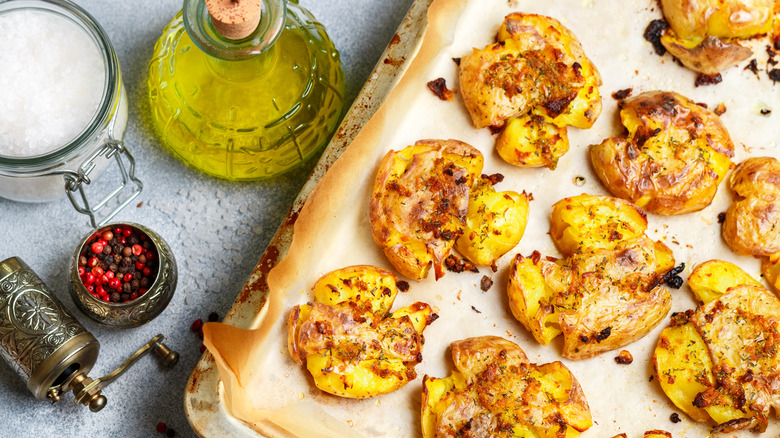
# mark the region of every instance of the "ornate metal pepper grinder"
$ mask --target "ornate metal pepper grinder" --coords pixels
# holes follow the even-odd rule
[[[102,395],[101,389],[116,379],[141,357],[151,351],[161,358],[164,366],[171,367],[178,361],[179,355],[162,343],[163,336],[159,334],[138,350],[118,368],[106,376],[94,380],[87,376],[98,358],[99,342],[64,307],[38,276],[19,258],[13,257],[0,262],[0,355],[19,375],[26,383],[29,390],[37,399],[47,399],[54,403],[60,401],[63,394],[70,390],[74,393],[75,402],[88,405],[94,413],[106,406],[106,397]]]

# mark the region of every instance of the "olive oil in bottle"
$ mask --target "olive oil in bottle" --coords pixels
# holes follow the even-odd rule
[[[148,90],[153,123],[162,142],[184,162],[210,175],[235,180],[256,180],[280,174],[305,161],[326,143],[339,121],[343,100],[344,76],[338,53],[322,26],[294,0],[184,0],[183,10],[171,21],[156,44],[149,67]],[[256,5],[259,19],[249,16]],[[247,15],[244,21],[236,20],[235,15]]]

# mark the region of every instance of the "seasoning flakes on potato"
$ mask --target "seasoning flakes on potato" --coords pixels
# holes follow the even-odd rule
[[[528,258],[518,254],[511,263],[507,292],[512,313],[541,345],[547,345],[561,333],[564,338],[562,356],[575,360],[586,359],[624,346],[642,337],[660,323],[670,309],[671,295],[663,283],[663,276],[675,266],[672,251],[662,243],[653,241],[644,234],[647,227],[646,217],[639,208],[623,200],[606,196],[580,195],[557,202],[553,207],[550,233],[556,246],[566,258],[560,260],[551,257],[543,258],[537,251]]]
[[[320,278],[313,287],[315,301],[292,308],[288,321],[288,349],[295,362],[306,366],[318,388],[333,395],[352,398],[364,398],[390,393],[416,378],[415,365],[422,361],[423,329],[438,317],[428,304],[418,302],[390,313],[390,309],[398,292],[396,276],[390,272],[373,266],[359,265],[333,271]]]
[[[519,166],[555,168],[558,160],[568,149],[567,125],[590,129],[601,112],[601,100],[598,88],[601,84],[600,74],[585,54],[579,42],[570,30],[553,18],[534,14],[514,13],[506,17],[499,30],[495,43],[462,57],[459,66],[460,91],[475,127],[505,127],[496,144],[499,155],[508,163]]]
[[[661,42],[666,49],[689,69],[708,75],[714,75],[752,56],[752,50],[739,44],[738,40],[750,38],[760,34],[765,34],[772,31],[775,4],[775,0],[661,0],[663,14],[670,26],[661,37]]]
[[[602,182],[613,195],[630,201],[649,212],[666,215],[673,215],[698,211],[710,204],[716,193],[719,184],[724,178],[732,164],[731,159],[734,155],[734,146],[726,129],[719,117],[711,111],[674,92],[650,91],[622,101],[620,115],[621,120],[628,132],[627,136],[608,137],[600,144],[590,146],[590,158],[595,171]]]
[[[720,260],[711,260],[696,267],[687,282],[702,303],[696,309],[674,315],[670,325],[661,334],[653,356],[655,374],[663,390],[674,404],[693,419],[702,422],[712,421],[716,424],[712,433],[723,433],[746,429],[761,432],[766,430],[771,409],[777,411],[780,405],[780,300],[737,266]]]
[[[457,370],[446,378],[425,377],[423,381],[422,412],[422,434],[424,438],[473,436],[510,437],[559,437],[574,438],[593,425],[588,404],[577,380],[560,361],[539,365],[530,363],[519,345],[499,337],[483,336],[456,341],[451,344],[452,359]]]
[[[444,275],[444,261],[456,245],[461,254],[476,265],[489,266],[518,243],[524,232],[528,214],[528,196],[511,191],[496,192],[491,178],[481,175],[483,160],[482,154],[470,145],[456,140],[422,140],[400,151],[390,151],[383,160],[376,178],[370,203],[369,214],[372,236],[399,273],[413,279],[425,279],[432,265],[437,279]]]

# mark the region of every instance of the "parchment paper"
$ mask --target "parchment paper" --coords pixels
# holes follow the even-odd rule
[[[634,357],[632,365],[618,365],[614,360],[618,350],[584,361],[569,361],[560,357],[561,339],[541,347],[510,314],[506,297],[507,265],[517,252],[527,255],[537,249],[544,255],[558,255],[548,235],[550,206],[559,199],[583,193],[608,194],[591,170],[586,147],[621,132],[612,92],[631,87],[634,95],[654,89],[676,91],[711,108],[723,102],[728,110],[722,117],[737,147],[735,164],[752,155],[778,156],[777,144],[780,91],[766,76],[766,40],[754,42],[759,75],[743,69],[747,62],[723,73],[723,82],[715,86],[694,87],[695,74],[676,64],[669,55],[658,57],[642,36],[647,23],[662,16],[655,0],[622,2],[590,0],[435,0],[428,13],[429,25],[420,48],[408,70],[384,104],[322,180],[297,219],[290,253],[269,275],[270,297],[252,332],[212,323],[206,327],[206,345],[216,357],[222,381],[222,395],[230,412],[265,436],[335,436],[408,437],[420,435],[419,417],[422,375],[445,377],[451,372],[449,342],[473,336],[499,335],[518,343],[537,364],[562,360],[578,378],[592,410],[594,425],[582,437],[610,437],[623,431],[630,437],[640,437],[648,429],[670,430],[677,437],[705,437],[712,425],[695,423],[680,411],[681,422],[673,425],[669,416],[677,411],[651,377],[650,355],[668,318],[644,338],[626,347]],[[380,160],[389,149],[397,150],[425,138],[454,138],[479,148],[485,156],[484,173],[501,173],[507,178],[495,188],[533,193],[528,227],[519,245],[499,261],[496,274],[484,267],[479,274],[448,272],[441,280],[412,281],[409,293],[399,294],[394,309],[420,300],[433,305],[440,318],[426,329],[422,363],[417,366],[418,379],[392,394],[364,400],[341,399],[317,390],[306,370],[293,362],[286,349],[286,320],[291,307],[313,299],[309,289],[320,276],[332,270],[355,264],[370,264],[394,270],[371,238],[367,211],[370,192]],[[451,89],[457,89],[456,58],[491,43],[504,16],[516,10],[554,16],[575,33],[587,54],[602,74],[603,113],[591,130],[569,128],[570,150],[559,162],[557,170],[517,168],[504,163],[494,151],[495,137],[486,129],[474,129],[457,92],[454,102],[441,101],[426,88],[426,82],[443,76]],[[663,240],[674,252],[677,263],[686,263],[686,275],[696,264],[715,258],[732,261],[758,279],[761,271],[758,259],[733,255],[722,240],[717,215],[726,210],[733,196],[723,183],[712,205],[700,212],[674,217],[649,215],[649,236]],[[694,299],[686,286],[673,292],[672,312],[694,308]],[[496,283],[485,293],[478,286],[484,274]],[[773,422],[764,437],[780,436],[780,427]],[[586,178],[582,187],[573,183],[577,175]],[[773,110],[768,116],[759,114],[761,108]],[[755,436],[747,431],[737,436]]]

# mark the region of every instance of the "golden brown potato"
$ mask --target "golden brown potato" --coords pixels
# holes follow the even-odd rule
[[[545,166],[554,169],[557,161],[568,149],[567,125],[583,128],[591,127],[601,112],[601,100],[598,88],[602,78],[570,30],[553,18],[533,14],[515,13],[507,16],[501,26],[495,43],[462,57],[459,66],[459,75],[461,94],[475,126],[479,128],[488,126],[507,127],[496,143],[500,156],[511,164],[527,167]]]
[[[503,130],[496,141],[496,149],[500,157],[505,161],[510,164],[522,167],[547,167],[551,169],[556,169],[558,159],[568,151],[569,145],[566,126],[557,126],[549,121],[549,117],[528,113],[522,116],[509,118]]]
[[[752,157],[739,164],[729,178],[729,184],[737,199],[727,211],[722,229],[723,237],[732,250],[743,255],[766,256],[780,252],[780,161],[771,157]]]
[[[662,333],[653,356],[655,372],[663,390],[674,404],[697,421],[714,421],[716,425],[712,432],[729,432],[749,428],[755,431],[766,430],[770,408],[777,410],[780,403],[780,310],[780,301],[746,273],[735,266],[725,262],[713,260],[697,267],[688,279],[692,288],[710,288],[712,299],[693,310],[675,314],[670,325]],[[724,278],[712,278],[721,274]]]
[[[426,277],[432,265],[437,279],[444,274],[443,261],[449,254],[466,221],[470,189],[482,171],[483,157],[479,151],[468,144],[455,140],[422,140],[398,152],[390,151],[382,161],[374,185],[369,210],[370,225],[374,241],[379,245],[398,272],[412,279],[421,279]]]
[[[620,115],[622,123],[628,129],[628,136],[612,137],[590,147],[591,162],[598,177],[613,195],[625,199],[650,212],[667,215],[681,214],[700,210],[710,204],[721,182],[732,164],[730,159],[734,154],[734,146],[725,127],[717,115],[675,92],[651,91],[622,101]]]
[[[518,254],[511,264],[507,292],[512,313],[531,333],[538,342],[545,345],[561,333],[564,338],[562,356],[575,360],[586,359],[624,346],[642,337],[659,323],[668,313],[671,303],[670,292],[661,284],[664,275],[674,267],[674,258],[668,247],[645,236],[646,220],[642,212],[624,201],[607,197],[583,195],[559,201],[553,209],[551,232],[556,243],[567,258],[560,260],[549,258],[543,259],[538,252],[527,258]],[[622,238],[616,239],[613,233],[621,233]]]
[[[697,265],[688,277],[687,283],[696,297],[701,303],[706,304],[726,293],[729,288],[740,285],[752,285],[761,287],[761,283],[756,280],[736,265],[729,262],[718,260],[711,260]]]
[[[709,75],[714,75],[735,65],[751,57],[753,53],[752,50],[737,43],[727,42],[713,36],[709,36],[691,48],[689,41],[679,39],[671,32],[667,30],[661,37],[660,41],[666,49],[686,67],[694,71]]]
[[[452,357],[456,370],[447,378],[425,377],[423,383],[422,410],[422,433],[424,438],[469,436],[514,437],[553,437],[574,438],[592,426],[590,410],[579,383],[567,368],[560,362],[538,365],[530,363],[518,345],[499,337],[485,336],[458,341],[451,343]]]
[[[462,235],[456,240],[456,250],[475,265],[489,266],[496,262],[499,258],[517,245],[522,238],[527,222],[529,206],[528,197],[525,193],[520,194],[512,191],[498,192],[494,189],[492,184],[488,179],[480,178],[471,190],[466,223]]]
[[[578,251],[585,251],[599,249],[613,249],[623,240],[630,240],[643,235],[647,228],[647,220],[646,215],[641,209],[627,201],[614,197],[583,194],[577,196],[565,198],[555,203],[552,208],[550,234],[557,248],[564,256],[568,256]]]
[[[741,46],[733,40],[748,38],[771,31],[775,4],[774,0],[661,0],[663,12],[670,27],[661,39],[663,45],[688,68],[706,74],[715,74],[751,56],[752,50]]]
[[[344,268],[326,274],[314,285],[315,302],[293,307],[288,320],[288,350],[295,361],[306,366],[318,388],[331,394],[352,398],[364,398],[388,393],[397,389],[417,377],[414,366],[422,360],[423,329],[438,317],[427,304],[418,302],[389,314],[397,292],[395,275],[385,270],[371,266],[362,265]]]

